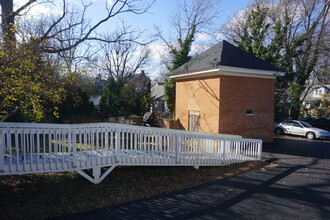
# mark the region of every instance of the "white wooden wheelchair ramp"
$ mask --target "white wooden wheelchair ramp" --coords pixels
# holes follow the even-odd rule
[[[77,124],[72,125],[54,124],[12,123],[0,123],[0,175],[4,175],[51,172],[75,171],[94,183],[99,183],[117,166],[192,166],[196,167],[203,166],[220,166],[235,163],[261,159],[262,140],[244,139],[239,136],[192,132],[178,130],[155,128],[109,123]],[[84,170],[92,170],[89,175]]]

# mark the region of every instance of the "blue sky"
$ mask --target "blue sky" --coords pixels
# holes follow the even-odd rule
[[[139,28],[143,30],[148,29],[151,33],[154,29],[154,25],[159,25],[166,34],[171,28],[169,21],[172,14],[176,9],[177,0],[156,0],[147,13],[141,15],[137,15],[130,13],[121,14],[120,17],[125,21],[127,25],[131,25],[132,28]],[[226,23],[236,12],[245,8],[253,0],[219,0],[221,13],[215,22],[215,28],[218,28],[222,24]],[[112,2],[115,0],[66,0],[72,7],[81,6],[81,2],[89,3],[93,3],[91,7],[88,10],[87,17],[91,19],[92,23],[98,21],[106,16],[106,12],[105,1]],[[56,14],[60,15],[62,11],[57,11],[55,7],[50,8],[51,4],[34,4],[33,10],[29,11],[32,15],[45,14]],[[97,29],[98,32],[110,32],[116,29],[118,25],[118,19],[110,19],[110,21],[104,24]],[[29,0],[14,0],[14,4],[22,5],[24,4]],[[141,2],[145,4],[152,2],[152,0],[142,0]],[[61,0],[54,0],[58,5],[61,5]],[[61,6],[58,8],[62,10]]]
[[[165,32],[170,28],[169,23],[170,16],[174,12],[176,8],[176,4],[177,0],[157,0],[152,6],[147,13],[140,15],[128,14],[124,14],[120,17],[125,20],[127,24],[133,27],[138,27],[141,29],[153,30],[154,25],[159,25]],[[247,7],[252,0],[221,0],[220,3],[220,9],[221,13],[216,22],[215,22],[217,26],[227,22],[229,18],[233,16],[236,12],[243,9]],[[96,4],[94,8],[90,12],[91,17],[96,20],[102,13],[104,9],[104,5],[103,0],[94,0]],[[112,22],[106,26],[102,26],[98,31],[106,31],[116,27],[116,23]]]
[[[172,27],[169,23],[171,15],[176,11],[177,0],[157,0],[145,14],[139,15],[128,13],[121,14],[120,18],[125,21],[125,25],[130,25],[132,29],[136,29],[145,30],[144,36],[150,36],[156,32],[154,26],[156,25],[160,27],[164,34],[165,38],[169,37],[174,37],[175,33]],[[227,23],[231,17],[233,17],[238,11],[246,8],[253,0],[219,0],[220,4],[220,14],[214,22],[213,30],[218,29],[223,24]],[[149,47],[152,51],[151,62],[145,70],[153,74],[153,78],[159,73],[167,71],[160,64],[160,58],[163,54],[166,46],[163,42],[159,41],[154,43]],[[85,0],[82,2],[90,2],[94,4],[88,9],[86,17],[90,18],[92,24],[102,19],[106,16],[106,12],[105,1],[112,2],[115,0]],[[62,11],[57,11],[56,8],[44,4],[40,4],[34,6],[30,12],[32,15],[45,14],[56,14],[60,15]],[[97,30],[98,33],[110,33],[116,30],[121,24],[120,20],[117,17],[100,26]],[[201,48],[198,47],[199,43],[199,39],[203,39],[203,35],[198,35],[202,37],[195,36],[195,46],[192,50],[192,53],[201,51]],[[72,7],[81,6],[82,0],[66,0]],[[29,0],[14,0],[15,4],[22,5],[24,4]],[[149,3],[153,0],[142,0],[141,2],[145,4]],[[61,0],[55,0],[59,5],[61,5]],[[191,0],[187,0],[188,3]]]
[[[176,0],[157,0],[154,4],[150,10],[150,13],[147,14],[142,16],[138,19],[137,20],[149,25],[154,24],[159,24],[163,26],[165,28],[168,24],[169,18],[172,12],[175,11],[176,5]],[[221,1],[220,6],[221,14],[218,19],[218,24],[221,24],[227,21],[229,17],[236,13],[239,10],[246,8],[250,1],[252,0],[225,0]]]
[[[137,27],[141,29],[145,29],[149,32],[154,32],[154,26],[156,25],[160,26],[163,31],[165,35],[172,31],[169,22],[171,14],[175,11],[176,7],[176,0],[157,0],[146,14],[140,15],[125,14],[125,16],[121,16],[127,21],[125,22],[133,27]],[[223,24],[228,22],[230,18],[234,16],[239,10],[245,9],[252,0],[223,0],[220,4],[220,9],[221,13],[215,22],[214,29],[219,28]],[[155,78],[159,73],[164,71],[164,68],[159,67],[159,61],[157,56],[157,52],[162,54],[163,50],[160,46],[161,42],[156,42],[151,48],[154,50],[152,54],[153,59],[150,65],[150,68],[146,68],[146,72],[152,73],[152,77]]]

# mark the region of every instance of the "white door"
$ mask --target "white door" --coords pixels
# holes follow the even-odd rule
[[[200,112],[198,111],[189,111],[188,129],[190,131],[199,131],[200,123]]]

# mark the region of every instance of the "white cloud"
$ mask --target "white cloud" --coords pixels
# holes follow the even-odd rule
[[[293,2],[289,4],[288,5],[286,1],[273,1],[267,2],[261,3],[261,8],[268,8],[269,10],[266,18],[265,23],[272,23],[279,20],[284,23],[286,22],[285,20],[287,15],[291,17],[291,19],[295,22],[299,21],[302,17],[306,16],[304,14],[304,8],[302,4],[298,1],[299,2]],[[236,15],[230,20],[229,24],[226,25],[226,27],[229,31],[234,29],[237,33],[241,28],[248,21],[246,20],[251,11],[252,10],[256,10],[258,3],[255,3],[257,4],[251,6],[251,7],[238,11]]]
[[[164,64],[164,60],[165,61],[169,59],[169,49],[167,45],[166,44],[158,43],[153,43],[149,45],[148,44],[148,49],[150,49],[150,59],[151,59],[147,67],[144,68],[147,73],[150,73],[152,78],[158,78],[163,74],[168,73],[168,70]],[[194,56],[203,52],[208,49],[213,45],[209,42],[212,41],[212,36],[208,36],[203,39],[208,39],[209,41],[205,43],[205,40],[203,43],[201,42],[198,43],[197,41],[192,45],[190,55]],[[205,35],[200,35],[203,36],[207,36]]]
[[[219,40],[223,40],[225,37],[223,33],[216,33],[214,34],[215,40],[216,38],[219,42]]]
[[[112,5],[114,2],[114,0],[88,0],[93,3],[96,2],[101,3],[105,3],[105,2],[110,5]],[[82,1],[80,0],[79,0],[77,1]],[[78,0],[74,0],[76,1]]]
[[[210,44],[193,44],[191,48],[191,54],[194,55],[199,54],[210,48]]]
[[[34,3],[29,7],[21,13],[28,17],[36,17],[48,15],[54,14],[52,15],[57,15],[62,13],[62,10],[59,4],[56,3],[58,2],[53,2],[52,4],[48,3],[43,3],[45,4],[39,3]],[[14,7],[16,9],[24,5],[29,1],[27,0],[16,0]]]
[[[207,41],[212,39],[212,36],[207,33],[203,32],[201,33],[197,33],[195,39],[197,41]]]
[[[150,59],[151,59],[147,67],[144,68],[146,72],[151,74],[151,78],[155,79],[160,77],[164,74],[168,73],[168,70],[164,64],[164,59],[169,59],[169,50],[167,45],[166,44],[158,43],[153,43],[147,46],[150,50]],[[192,45],[190,54],[193,56],[197,54],[199,54],[210,48],[211,44],[209,43],[197,43],[197,42]],[[208,37],[203,39],[206,39],[211,40],[213,36],[206,36]],[[207,35],[203,35],[201,36],[205,36]]]
[[[169,53],[168,48],[166,44],[158,43],[152,43],[147,46],[147,49],[151,50],[150,51],[150,60],[147,65],[143,68],[149,75],[152,79],[161,78],[162,74],[168,73],[168,71],[163,63],[164,58],[168,56]]]
[[[153,43],[149,45],[148,44],[148,48],[150,51],[150,58],[154,60],[158,60],[161,61],[163,56],[168,53],[168,48],[166,44],[157,43]]]
[[[197,46],[195,47],[201,47],[201,44],[203,47],[208,46],[209,46],[215,43],[216,42],[223,40],[225,37],[223,33],[217,32],[210,34],[203,32],[201,33],[197,33],[196,36],[194,44]]]

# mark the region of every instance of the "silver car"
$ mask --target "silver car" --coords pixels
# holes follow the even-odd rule
[[[309,124],[303,121],[293,120],[286,120],[282,122],[275,126],[275,133],[280,135],[281,134],[289,134],[301,136],[304,136],[311,140],[316,139],[330,139],[330,132],[325,130],[313,127]]]

